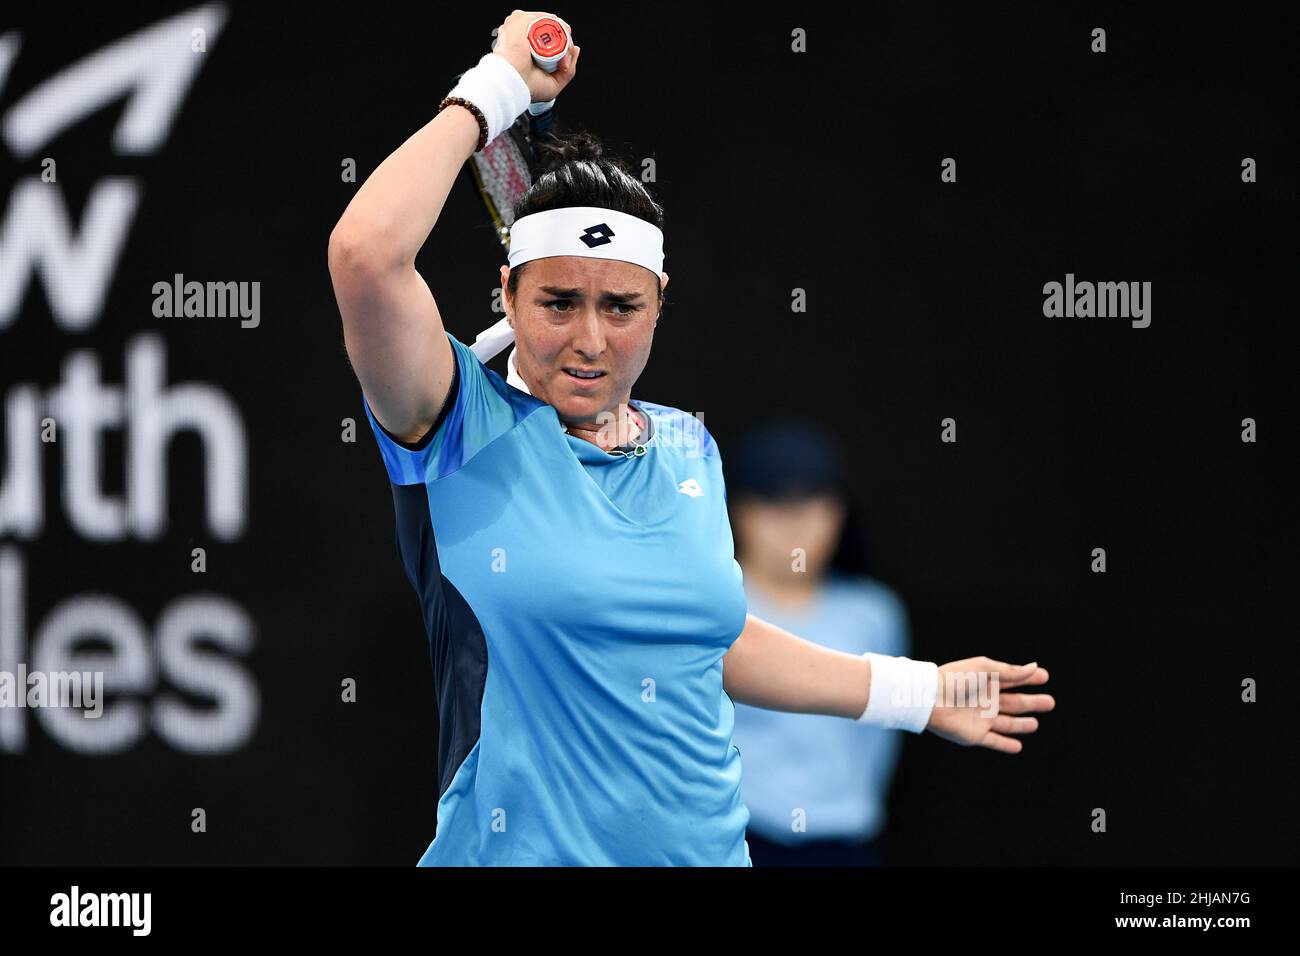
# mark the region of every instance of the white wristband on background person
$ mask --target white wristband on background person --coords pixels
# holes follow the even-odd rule
[[[922,733],[928,723],[937,698],[938,686],[938,666],[934,663],[868,652],[862,655],[871,662],[872,676],[867,707],[855,722],[891,729],[902,729],[917,733]]]
[[[475,105],[483,114],[488,126],[487,145],[511,125],[530,106],[531,94],[525,80],[509,62],[499,55],[489,52],[482,57],[476,66],[465,72],[447,95],[462,97]]]

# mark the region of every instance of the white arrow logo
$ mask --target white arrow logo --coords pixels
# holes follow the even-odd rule
[[[69,66],[22,97],[0,120],[0,136],[17,159],[28,159],[69,128],[96,111],[126,97],[113,140],[114,152],[124,155],[148,154],[161,148],[189,88],[228,17],[224,3],[210,3],[176,15],[115,42]],[[15,319],[32,275],[43,280],[55,324],[68,331],[82,331],[97,322],[143,190],[135,177],[106,175],[91,188],[78,228],[59,187],[30,176],[14,185],[0,231],[0,333]],[[20,35],[12,30],[0,36],[0,89],[22,45]]]
[[[698,497],[703,496],[704,492],[698,481],[693,478],[682,481],[679,485],[679,493],[685,494],[692,497]]]
[[[19,159],[28,158],[73,124],[124,95],[129,97],[113,139],[114,150],[121,155],[142,155],[159,149],[194,78],[207,59],[191,51],[192,37],[199,31],[208,45],[216,41],[228,14],[222,3],[212,3],[183,12],[117,41],[65,69],[35,88],[9,109],[3,120],[3,137],[11,152]],[[19,49],[20,35],[10,32],[0,38],[0,80],[4,75]]]

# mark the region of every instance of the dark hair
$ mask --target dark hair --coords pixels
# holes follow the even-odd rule
[[[663,230],[664,210],[618,156],[609,154],[597,137],[585,130],[564,134],[553,134],[536,139],[540,171],[531,187],[516,203],[513,211],[515,219],[552,209],[582,206],[592,206],[612,209],[643,220]],[[517,293],[518,280],[528,263],[522,263],[510,271],[507,288],[512,299]],[[664,305],[663,281],[656,277],[661,313]]]

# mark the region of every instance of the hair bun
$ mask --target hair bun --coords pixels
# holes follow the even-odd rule
[[[554,133],[548,137],[540,138],[537,142],[539,149],[539,160],[542,172],[553,171],[570,162],[583,160],[596,161],[608,159],[601,141],[595,135],[585,131],[575,131],[570,133],[558,134]]]
[[[582,130],[558,132],[553,127],[531,140],[537,149],[536,160],[532,167],[533,181],[527,190],[514,204],[514,219],[551,209],[580,206],[607,208],[639,218],[662,230],[664,226],[664,212],[617,150],[610,151],[595,134]]]

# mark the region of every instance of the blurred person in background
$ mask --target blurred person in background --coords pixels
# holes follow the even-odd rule
[[[754,429],[724,463],[732,525],[750,611],[813,642],[853,654],[868,652],[907,657],[910,650],[909,626],[903,603],[891,589],[867,575],[870,568],[865,531],[849,494],[835,440],[812,423],[779,422]],[[734,737],[743,764],[742,797],[751,814],[747,838],[754,866],[879,866],[886,861],[882,844],[886,798],[902,745],[901,732],[818,715],[774,711],[736,703]]]

